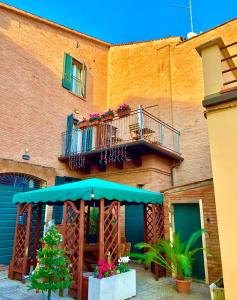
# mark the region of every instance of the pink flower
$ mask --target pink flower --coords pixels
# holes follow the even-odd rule
[[[102,279],[103,277],[102,273],[99,273],[98,275],[98,279]]]
[[[38,295],[39,291],[38,288],[37,290],[36,288],[35,293],[37,293]]]

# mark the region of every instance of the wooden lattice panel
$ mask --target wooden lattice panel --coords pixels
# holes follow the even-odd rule
[[[73,278],[74,283],[77,283],[78,279],[78,268],[79,252],[80,244],[79,240],[80,216],[80,211],[76,208],[75,204],[71,202],[67,202],[66,205],[66,209],[65,213],[66,217],[64,231],[64,247],[65,249],[71,264],[71,274]]]
[[[15,270],[19,270],[23,269],[23,265],[25,253],[26,241],[26,231],[27,221],[26,224],[22,225],[18,225],[17,223],[15,238],[15,251],[13,261],[13,266]],[[28,215],[28,206],[27,204],[25,205],[20,205],[20,209],[18,206],[19,211],[19,215],[24,214],[26,214],[26,219]]]
[[[104,218],[104,252],[105,256],[110,256],[111,258],[112,263],[117,263],[118,259],[120,255],[120,203],[116,201],[113,201],[105,211]]]
[[[32,209],[32,204],[18,204],[15,233],[14,242],[13,255],[12,260],[10,264],[9,271],[9,277],[12,279],[18,279],[22,280],[23,276],[27,274],[29,268],[28,263],[28,251],[30,231],[30,221]],[[21,224],[18,222],[19,216],[22,216],[22,220]]]
[[[82,285],[83,263],[84,239],[84,225],[85,203],[82,199],[76,203],[81,207],[78,209],[74,202],[68,201],[64,203],[64,211],[63,234],[63,246],[69,259],[70,263],[70,271],[73,281],[73,283],[69,292],[74,297],[79,297],[81,300],[82,292]]]
[[[158,204],[156,205],[154,205],[155,217],[155,238],[156,240],[164,238],[164,219],[163,206]]]
[[[145,242],[150,243],[154,243],[158,240],[164,237],[164,220],[163,209],[162,205],[156,204],[150,204],[145,206],[144,217],[144,221],[145,235],[144,233],[145,238]]]
[[[40,232],[41,226],[42,208],[42,204],[35,204],[32,206],[32,210],[30,224],[30,234],[29,245],[28,258],[31,266],[32,265],[35,267],[37,263],[37,251],[39,246]]]

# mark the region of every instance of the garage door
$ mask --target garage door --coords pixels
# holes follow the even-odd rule
[[[12,203],[12,199],[14,194],[21,192],[25,192],[34,189],[40,188],[43,181],[40,180],[40,179],[30,175],[19,173],[1,173],[0,176],[0,264],[9,264],[10,259],[11,261],[13,247],[15,228],[17,209],[17,205]],[[44,219],[45,212],[45,208],[43,208],[42,219]],[[43,231],[43,225],[41,229]]]

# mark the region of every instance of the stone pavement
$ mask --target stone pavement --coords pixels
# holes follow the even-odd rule
[[[168,277],[159,279],[160,280],[156,281],[151,273],[140,268],[137,268],[137,296],[132,299],[139,300],[211,300],[208,286],[204,284],[196,283],[192,283],[191,293],[185,296],[178,294],[175,290],[175,283],[173,279]],[[17,281],[12,281],[7,278],[7,271],[3,271],[5,272],[0,272],[0,300],[44,300],[48,298],[40,294],[36,294],[35,291],[29,291],[27,285]],[[73,299],[69,297],[58,297],[55,295],[53,295],[52,300],[69,300]]]

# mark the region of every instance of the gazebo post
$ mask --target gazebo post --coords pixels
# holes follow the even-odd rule
[[[87,240],[90,232],[90,205],[88,202],[87,211],[87,215],[86,226],[87,224],[86,231],[86,236]]]
[[[104,199],[100,199],[99,204],[99,260],[104,259]]]
[[[80,247],[79,248],[78,267],[78,285],[77,292],[78,290],[77,296],[77,300],[82,299],[82,284],[83,272],[84,254],[84,225],[85,217],[84,219],[85,213],[85,202],[84,200],[80,200],[80,212],[79,231],[79,243]]]
[[[25,249],[23,261],[23,275],[26,274],[27,268],[28,253],[29,247],[30,230],[31,221],[32,207],[32,203],[31,203],[29,204],[28,205],[27,221],[26,228],[26,234],[25,245]]]
[[[118,234],[118,258],[122,257],[121,256],[121,204],[118,200],[118,217],[117,224],[118,228],[117,226]]]

